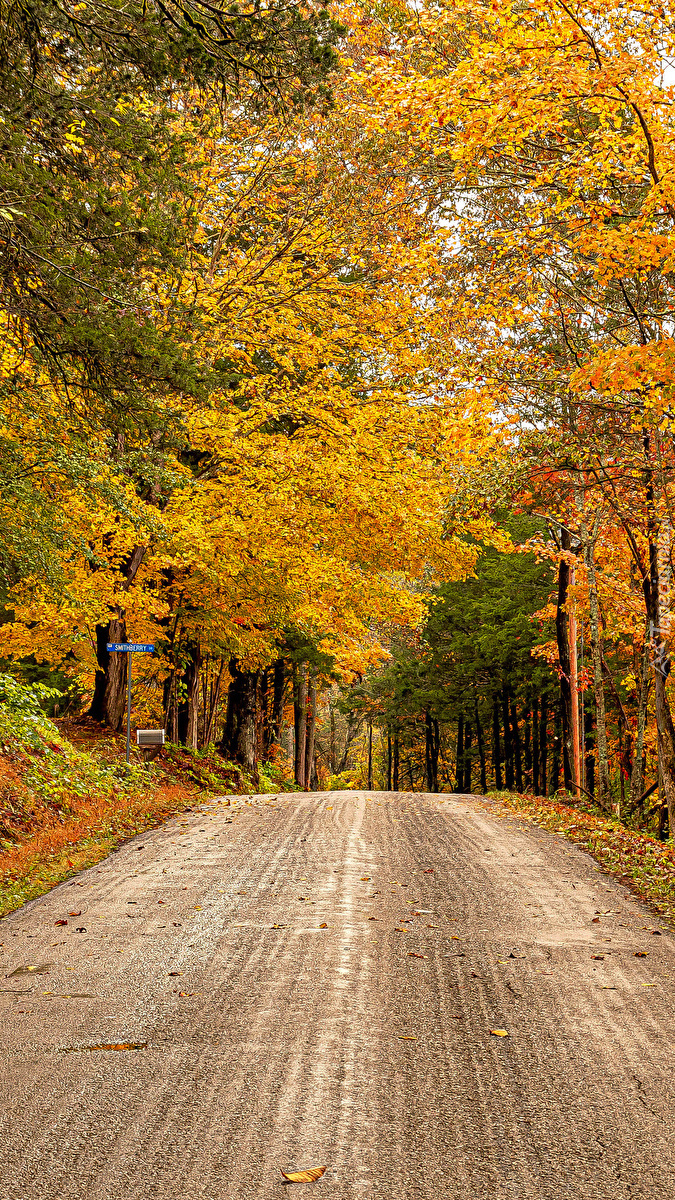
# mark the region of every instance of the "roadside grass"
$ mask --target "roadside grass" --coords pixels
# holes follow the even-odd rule
[[[651,836],[628,828],[615,818],[585,809],[578,805],[540,797],[503,792],[490,793],[489,798],[518,816],[552,832],[558,832],[584,849],[609,873],[628,886],[668,920],[675,922],[675,854],[672,842],[662,842]]]
[[[161,825],[164,821],[216,794],[251,794],[251,782],[235,764],[225,762],[213,747],[197,753],[178,747],[166,747],[162,759],[149,763],[136,762],[127,769],[124,759],[124,739],[104,735],[99,727],[89,729],[48,720],[37,704],[27,710],[0,703],[0,918],[78,872],[103,859],[125,840]],[[281,770],[272,766],[262,775],[256,791],[280,792],[289,788]],[[26,706],[25,692],[16,701]]]

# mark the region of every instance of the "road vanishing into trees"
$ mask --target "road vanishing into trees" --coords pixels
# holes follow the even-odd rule
[[[124,845],[116,854],[2,921],[2,1135],[0,1139],[0,1196],[5,1200],[269,1200],[289,1187],[331,1197],[442,1200],[623,1200],[674,1196],[675,954],[669,931],[576,846],[506,815],[498,804],[471,797],[344,792],[207,803]],[[326,1165],[318,1183],[286,1185],[280,1172]]]

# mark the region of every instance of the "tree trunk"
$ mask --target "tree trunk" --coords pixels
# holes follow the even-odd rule
[[[178,744],[178,714],[177,691],[177,668],[174,667],[171,673],[164,682],[163,693],[163,703],[166,734],[167,740],[173,744]]]
[[[594,548],[598,522],[597,517],[593,536],[589,538],[584,526],[581,527],[586,565],[589,596],[589,618],[591,642],[591,657],[593,669],[597,755],[597,799],[601,806],[608,811],[611,807],[611,800],[609,776],[609,763],[607,741],[605,699],[602,672],[603,650],[599,619],[599,604],[594,556]]]
[[[472,790],[472,758],[471,754],[472,734],[472,726],[468,721],[465,726],[464,745],[464,762],[463,785],[462,790],[464,794],[469,794]]]
[[[438,793],[438,764],[440,737],[438,721],[432,717],[428,709],[425,713],[425,749],[427,792]]]
[[[392,791],[392,745],[391,730],[388,726],[387,735],[387,791]]]
[[[214,679],[212,679],[209,692],[208,707],[205,705],[204,718],[203,741],[205,746],[210,745],[214,739],[216,722],[219,706],[222,677],[224,670],[224,659],[221,658],[218,670]]]
[[[476,727],[480,766],[481,786],[481,792],[484,796],[487,792],[486,758],[482,724],[480,718],[477,698],[474,695],[474,711]]]
[[[124,719],[126,700],[127,666],[127,652],[108,652],[105,645],[109,642],[126,642],[126,626],[124,620],[116,619],[105,625],[97,625],[96,630],[96,653],[98,668],[95,674],[94,691],[88,715],[115,731],[120,731]]]
[[[394,734],[393,757],[393,791],[398,793],[399,789],[400,750],[399,741],[399,732],[396,728]]]
[[[492,725],[493,735],[493,748],[492,752],[493,766],[494,782],[496,790],[501,791],[503,786],[501,759],[499,714],[499,703],[496,694],[493,698],[493,721]]]
[[[514,754],[515,776],[515,784],[518,792],[522,794],[523,788],[522,761],[521,741],[515,699],[513,696],[510,701],[511,714],[512,732]]]
[[[462,794],[464,779],[464,718],[461,714],[458,719],[456,762],[456,772],[455,791]]]
[[[570,564],[561,558],[558,569],[558,586],[556,616],[556,636],[560,668],[560,712],[562,728],[562,747],[564,787],[570,792],[573,786],[572,773],[573,752],[572,741],[572,710],[571,665],[568,615],[565,607],[568,599],[570,576]],[[561,529],[561,550],[569,552],[571,548],[571,537],[568,530]]]
[[[669,635],[669,612],[662,612],[661,595],[662,580],[659,559],[659,525],[654,488],[654,472],[651,460],[651,447],[649,430],[643,429],[643,442],[645,461],[644,483],[647,506],[647,528],[649,563],[648,575],[643,574],[643,590],[645,598],[646,612],[654,647],[654,683],[658,754],[663,801],[667,807],[669,831],[671,837],[675,836],[675,728],[667,696],[666,685],[671,666],[671,658],[667,639]],[[669,597],[663,597],[667,604]]]
[[[529,701],[527,701],[522,716],[524,731],[523,754],[524,769],[523,776],[524,785],[526,790],[532,786],[532,742],[531,733],[532,713]]]
[[[509,694],[507,686],[505,684],[502,691],[502,710],[504,741],[504,763],[506,788],[513,791],[514,783],[514,772],[513,745],[511,724],[509,710]]]
[[[588,704],[586,708],[585,737],[585,772],[586,780],[585,784],[586,790],[593,799],[595,796],[595,768],[596,764],[595,753],[594,720],[592,704]]]
[[[239,727],[239,733],[237,749],[237,760],[251,777],[253,785],[257,787],[258,777],[256,750],[256,707],[259,672],[244,672],[243,702]]]
[[[646,632],[644,643],[640,657],[640,670],[636,674],[636,681],[638,685],[638,704],[636,736],[630,789],[631,807],[636,808],[644,791],[644,739],[647,717],[648,705],[651,682],[650,675],[649,638]]]
[[[540,795],[539,782],[540,752],[540,748],[539,737],[540,733],[539,724],[539,698],[534,696],[532,702],[532,712],[531,716],[532,724],[532,782],[533,794],[536,796]]]
[[[257,708],[257,736],[258,756],[261,761],[265,762],[269,761],[269,753],[272,739],[271,728],[271,720],[269,711],[269,671],[267,667],[259,673],[258,697]]]
[[[562,700],[560,695],[554,709],[554,733],[551,776],[549,794],[555,794],[559,787],[560,777],[561,758],[563,753],[562,738]]]
[[[283,705],[285,686],[285,666],[283,658],[279,658],[274,665],[272,710],[270,728],[270,734],[271,744],[278,745],[281,740],[283,717]]]
[[[183,674],[186,693],[184,701],[180,706],[178,712],[178,724],[179,742],[196,751],[198,747],[199,682],[201,663],[201,651],[199,643],[190,643]]]
[[[304,772],[305,787],[312,790],[312,779],[316,775],[314,762],[315,754],[315,738],[317,693],[316,678],[314,672],[310,667],[309,672],[308,701],[306,733],[305,770]]]
[[[330,770],[332,775],[337,774],[337,753],[336,738],[335,711],[331,700],[330,709]]]
[[[95,674],[94,690],[88,715],[116,731],[122,727],[126,706],[127,652],[108,652],[105,645],[109,642],[126,642],[127,633],[123,610],[119,610],[109,623],[96,626],[96,655],[98,667]],[[124,589],[129,590],[146,554],[145,546],[135,546],[123,563],[122,572],[125,578]]]
[[[236,659],[230,659],[229,669],[232,679],[228,689],[228,702],[226,719],[221,744],[221,751],[226,757],[242,766],[251,777],[253,785],[257,787],[258,775],[256,748],[256,734],[257,700],[259,672],[241,671]]]
[[[295,709],[295,779],[299,788],[304,789],[306,785],[305,767],[306,755],[307,707],[308,686],[307,681],[307,663],[299,663],[296,670],[296,683],[294,699]]]
[[[372,723],[372,719],[368,723],[368,790],[373,792],[373,768]]]
[[[539,777],[541,790],[541,794],[545,796],[548,794],[547,779],[548,723],[548,696],[542,695],[540,703],[539,732]]]

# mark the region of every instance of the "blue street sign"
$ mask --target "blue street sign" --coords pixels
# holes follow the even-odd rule
[[[146,652],[153,653],[155,650],[155,644],[119,643],[107,643],[106,647],[108,651],[117,652],[121,651],[132,652]]]

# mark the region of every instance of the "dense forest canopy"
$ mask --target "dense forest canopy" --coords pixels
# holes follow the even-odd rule
[[[60,683],[61,708],[115,731],[123,724],[127,659],[106,646],[129,638],[158,647],[138,668],[132,706],[136,724],[160,723],[187,753],[213,743],[255,777],[260,762],[274,760],[297,785],[566,793],[666,835],[675,827],[675,735],[671,688],[675,175],[673,168],[673,13],[621,4],[454,3],[324,6],[167,0],[75,4],[11,0],[0,9],[0,308],[3,326],[0,447],[3,666],[18,676]]]

